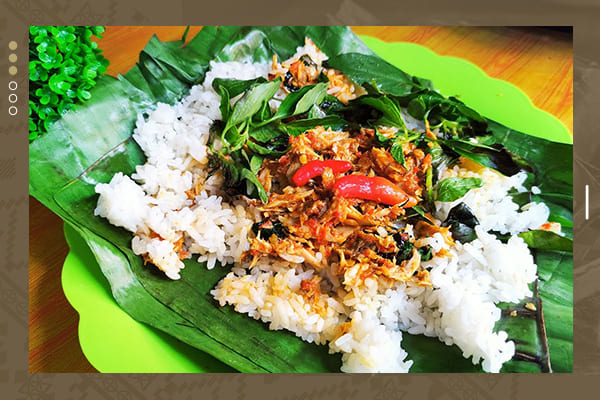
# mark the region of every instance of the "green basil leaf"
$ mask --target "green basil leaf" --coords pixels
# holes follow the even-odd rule
[[[484,135],[488,133],[488,123],[485,118],[474,110],[468,107],[454,96],[447,97],[430,88],[426,88],[398,98],[399,103],[407,108],[407,112],[416,119],[428,121],[432,129],[439,128],[446,138],[455,138],[466,137],[476,135]]]
[[[483,147],[478,144],[455,140],[439,140],[441,144],[457,154],[473,161],[479,164],[495,170],[507,176],[511,176],[521,171],[522,166],[528,168],[525,163],[506,149],[503,145],[499,143]]]
[[[417,97],[409,101],[407,108],[407,112],[412,116],[417,119],[422,120],[424,119],[427,112],[427,105],[422,97]]]
[[[303,87],[297,91],[289,93],[284,99],[279,106],[274,116],[273,117],[273,121],[282,119],[290,117],[293,115],[298,103],[303,96],[315,86],[313,85],[308,85]]]
[[[250,170],[244,167],[241,171],[241,177],[246,179],[247,184],[249,184],[248,189],[248,195],[253,195],[255,191],[251,189],[254,188],[259,197],[264,203],[268,202],[268,195],[260,182],[255,174]]]
[[[262,108],[263,104],[272,98],[279,88],[281,83],[281,79],[275,79],[275,80],[253,86],[235,105],[227,124],[228,126],[232,126],[242,122],[250,118]]]
[[[250,169],[254,174],[258,174],[262,165],[264,158],[258,155],[254,155],[251,157],[250,164]]]
[[[223,120],[228,120],[231,115],[232,107],[230,102],[232,98],[234,98],[250,88],[254,85],[266,82],[266,79],[260,77],[249,80],[242,80],[218,78],[214,78],[212,85],[215,90],[221,97],[220,109]]]
[[[406,167],[404,155],[403,154],[402,143],[395,143],[391,146],[390,151],[390,153],[394,159],[395,160],[403,166]]]
[[[392,126],[399,127],[404,129],[406,128],[405,123],[402,117],[399,105],[389,98],[385,96],[376,97],[366,96],[361,96],[355,100],[357,103],[367,105],[379,111],[383,114],[383,117],[390,121]]]
[[[258,127],[251,127],[249,133],[249,137],[259,142],[267,142],[283,136],[288,136],[275,122],[270,124]]]
[[[408,209],[407,208],[406,215],[405,213],[406,218],[417,218],[421,220],[425,221],[431,224],[432,224],[436,223],[426,216],[425,210],[420,206],[414,206]]]
[[[414,90],[423,88],[420,84],[414,81],[410,75],[400,70],[391,64],[374,55],[368,55],[356,53],[346,53],[331,57],[326,63],[328,67],[336,69],[346,74],[355,82],[360,85],[367,83],[389,94],[400,96],[409,94]]]
[[[231,101],[231,97],[228,90],[225,86],[219,85],[218,83],[213,85],[213,87],[219,95],[221,99],[219,108],[221,113],[221,118],[226,121],[230,118],[232,110]]]
[[[435,200],[445,202],[452,202],[464,196],[470,189],[482,187],[483,183],[482,179],[478,178],[456,178],[452,177],[440,181],[437,188],[437,196]]]
[[[291,136],[298,136],[310,129],[312,129],[318,126],[322,126],[327,129],[328,128],[335,130],[340,130],[347,126],[349,123],[340,117],[332,115],[333,116],[327,116],[323,118],[297,120],[290,122],[280,124],[281,128],[287,132]]]
[[[274,141],[260,144],[252,141],[253,140],[249,140],[245,143],[251,151],[257,154],[262,155],[266,157],[274,157],[283,155],[287,150],[287,140],[284,144],[280,141]]]
[[[314,105],[318,105],[324,98],[327,93],[327,89],[328,83],[319,83],[315,85],[302,96],[296,105],[294,112],[292,116],[301,114],[308,111]]]
[[[326,95],[327,87],[328,83],[319,83],[314,85],[308,85],[295,92],[289,93],[280,105],[276,113],[269,122],[287,118],[307,112],[315,105],[317,105],[322,102]]]
[[[213,88],[218,92],[223,89],[226,89],[231,99],[241,94],[247,90],[251,87],[255,85],[260,84],[267,82],[266,78],[260,77],[248,80],[243,80],[220,78],[215,78],[212,84]]]
[[[243,132],[240,132],[239,128],[235,126],[233,126],[228,129],[226,128],[223,132],[222,138],[224,145],[228,148],[229,152],[233,152],[243,147],[248,137]],[[241,126],[240,128],[243,129],[246,127]]]

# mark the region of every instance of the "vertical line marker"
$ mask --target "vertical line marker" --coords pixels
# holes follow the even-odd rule
[[[589,185],[586,184],[585,187],[585,219],[588,220],[589,220]]]

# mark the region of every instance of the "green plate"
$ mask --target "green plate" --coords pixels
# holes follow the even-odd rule
[[[93,366],[101,372],[232,372],[231,368],[212,357],[157,330],[135,321],[117,305],[111,294],[110,287],[86,243],[71,227],[65,224],[65,235],[71,251],[65,261],[62,274],[62,284],[66,297],[80,315],[79,338],[83,352]],[[440,56],[425,47],[409,43],[387,43],[371,37],[361,36],[362,40],[377,54],[408,73],[432,80],[437,89],[445,95],[454,95],[486,117],[526,133],[562,143],[572,143],[572,136],[566,126],[550,114],[535,107],[525,93],[515,86],[504,81],[488,77],[479,67],[459,58]]]

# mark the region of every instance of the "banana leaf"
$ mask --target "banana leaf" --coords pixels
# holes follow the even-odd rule
[[[180,281],[170,281],[155,269],[146,267],[130,248],[131,234],[92,214],[98,200],[93,187],[100,182],[108,182],[115,172],[132,173],[136,165],[144,162],[144,155],[131,137],[137,115],[149,112],[157,102],[174,103],[187,93],[191,86],[202,81],[211,60],[269,61],[273,53],[284,59],[292,55],[308,35],[329,57],[350,52],[375,55],[350,29],[343,27],[206,27],[184,47],[184,40],[165,43],[153,37],[141,53],[137,65],[118,79],[106,76],[100,79],[89,102],[79,105],[51,127],[48,133],[30,144],[30,193],[79,232],[93,251],[119,305],[134,318],[206,352],[241,372],[339,372],[341,356],[328,354],[328,347],[307,343],[285,331],[269,331],[265,324],[234,312],[231,307],[220,307],[208,293],[228,271],[226,266],[209,270],[188,259]],[[497,328],[506,330],[517,345],[517,356],[502,368],[507,372],[572,371],[572,254],[548,250],[535,252],[539,276],[534,297],[519,304],[502,305],[505,311]],[[533,171],[529,184],[542,188],[541,198],[552,209],[550,220],[572,223],[572,146],[548,141],[518,132],[493,121],[489,121],[491,133],[488,143],[500,143],[531,166]],[[414,361],[412,372],[480,372],[480,367],[463,358],[458,347],[445,345],[436,339],[404,334],[403,346]],[[527,307],[527,303],[534,304],[535,312]]]

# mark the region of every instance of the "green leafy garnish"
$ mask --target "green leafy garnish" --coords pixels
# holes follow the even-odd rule
[[[474,142],[463,140],[450,139],[437,141],[444,147],[456,154],[471,160],[479,164],[495,170],[507,176],[511,176],[519,172],[523,168],[530,168],[528,164],[512,153],[501,144],[497,143],[490,146],[484,145]]]
[[[269,104],[281,86],[281,78],[268,81],[263,78],[250,80],[215,79],[212,86],[221,96],[220,111],[225,122],[223,129],[215,131],[209,144],[212,150],[211,159],[213,168],[222,168],[226,178],[226,183],[230,188],[240,189],[245,185],[245,193],[250,196],[257,196],[264,202],[268,202],[268,195],[257,177],[264,159],[279,157],[287,151],[289,135],[295,136],[318,125],[326,127],[341,127],[348,123],[335,115],[319,118],[301,118],[284,124],[282,120],[305,114],[326,99],[327,83],[308,85],[286,96],[279,106],[276,112],[272,112]],[[213,143],[215,138],[220,139],[223,145],[222,150],[214,151]],[[231,107],[231,99],[239,95],[241,96]]]
[[[403,96],[408,95],[415,90],[423,89],[431,84],[427,81],[422,79],[416,79],[395,67],[391,64],[374,55],[370,55],[355,53],[346,53],[332,57],[326,62],[327,66],[342,71],[355,82],[360,85],[369,84],[378,90],[384,91],[392,95],[399,96]]]
[[[313,105],[318,104],[323,100],[326,94],[327,87],[327,83],[321,83],[314,85],[308,85],[295,92],[288,94],[279,107],[273,118],[266,122],[284,119],[304,113],[310,110]]]
[[[267,81],[263,78],[248,80],[218,79],[213,80],[213,87],[221,97],[220,111],[225,122],[219,128],[215,129],[208,144],[212,151],[210,156],[212,169],[222,169],[228,186],[232,188],[241,188],[245,185],[245,193],[250,196],[257,196],[265,203],[268,199],[268,195],[257,177],[260,168],[265,157],[270,156],[281,155],[287,146],[287,134],[273,125],[266,125],[256,128],[262,120],[271,118],[271,112],[268,102],[275,95],[281,84],[281,79]],[[222,150],[214,151],[214,141],[217,137],[222,143]],[[232,107],[230,101],[238,95],[242,95]]]
[[[381,121],[378,121],[378,125],[386,125],[400,128],[406,135],[407,131],[406,126],[401,114],[400,106],[390,98],[384,95],[375,97],[368,95],[366,96],[362,96],[356,99],[353,103],[369,106],[382,113]]]
[[[226,132],[231,127],[241,123],[247,123],[251,117],[262,109],[263,105],[267,103],[277,91],[281,84],[280,78],[272,81],[253,85],[250,88],[240,100],[236,104],[228,120],[225,129]]]
[[[96,43],[92,41],[92,36],[99,37],[104,31],[104,27],[98,26],[31,26],[29,32],[29,141],[33,140],[42,134],[48,131],[50,126],[69,110],[78,102],[85,102],[91,98],[91,89],[95,86],[100,75],[104,74],[109,61],[103,57]]]
[[[280,128],[286,131],[291,136],[298,136],[303,133],[318,126],[322,126],[326,129],[330,128],[334,130],[339,130],[344,128],[349,123],[337,115],[331,115],[322,118],[302,119],[293,121],[280,125]]]
[[[428,121],[431,129],[440,129],[446,139],[467,137],[477,135],[483,135],[488,133],[487,129],[488,125],[486,119],[456,98],[451,96],[447,97],[433,90],[427,88],[402,97],[399,100],[402,105],[407,107],[407,111],[410,115],[419,120]]]
[[[483,182],[481,178],[448,178],[439,182],[437,189],[437,201],[448,202],[454,201],[464,196],[470,189],[482,187]]]

